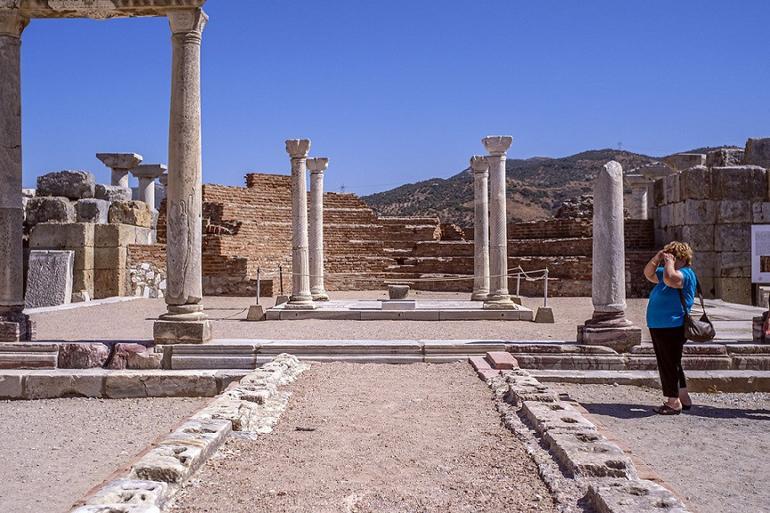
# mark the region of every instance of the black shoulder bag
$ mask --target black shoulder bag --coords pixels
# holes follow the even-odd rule
[[[684,317],[685,339],[695,342],[707,342],[715,339],[716,333],[713,325],[706,313],[703,297],[699,281],[698,282],[696,277],[696,292],[703,310],[703,315],[698,319],[694,319],[688,311],[682,289],[678,289],[680,299],[684,312]]]

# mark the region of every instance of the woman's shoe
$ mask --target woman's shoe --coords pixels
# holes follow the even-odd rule
[[[654,412],[660,415],[679,415],[683,409],[675,409],[664,403],[663,405],[653,409]]]
[[[687,411],[691,410],[693,405],[691,404],[686,404],[682,403],[682,410]]]

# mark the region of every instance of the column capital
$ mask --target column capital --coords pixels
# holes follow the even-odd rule
[[[312,174],[323,174],[328,167],[329,159],[324,157],[315,157],[307,160],[307,167],[308,171]]]
[[[23,16],[16,10],[11,10],[9,11],[0,12],[0,35],[20,38],[22,32],[29,22],[29,19]]]
[[[118,169],[129,170],[134,168],[140,164],[144,159],[141,155],[134,153],[97,153],[96,158],[102,162],[107,167],[111,169]]]
[[[290,139],[285,141],[286,150],[292,159],[303,158],[307,158],[308,153],[310,149],[311,143],[310,139]]]
[[[154,180],[158,178],[167,172],[167,166],[163,164],[142,164],[130,170],[131,174],[137,178],[142,178]]]
[[[470,158],[470,167],[473,173],[475,174],[482,173],[480,174],[488,173],[489,167],[488,162],[484,156],[475,155]]]
[[[184,9],[168,11],[166,15],[169,20],[171,30],[174,35],[179,34],[198,33],[196,34],[201,35],[209,18],[207,14],[200,8]]]
[[[482,142],[488,152],[494,156],[501,156],[505,154],[512,144],[513,139],[512,136],[487,136],[482,139]]]

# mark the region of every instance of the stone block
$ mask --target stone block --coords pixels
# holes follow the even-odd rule
[[[715,226],[714,245],[714,249],[718,251],[734,251],[732,252],[743,251],[750,252],[751,248],[751,228],[749,224],[721,224]]]
[[[179,484],[186,480],[192,473],[192,463],[199,458],[200,448],[183,445],[175,446],[164,445],[153,448],[132,466],[131,476],[143,480],[156,481]]]
[[[552,307],[538,307],[536,313],[534,321],[536,323],[548,323],[552,324],[555,323],[554,313]]]
[[[685,202],[678,202],[670,205],[671,209],[671,217],[672,215],[671,224],[674,226],[682,226],[688,223],[684,215],[686,215]]]
[[[756,224],[770,224],[770,202],[755,202],[752,206],[752,222]]]
[[[152,228],[152,222],[153,218],[151,210],[146,203],[138,201],[121,201],[110,204],[109,215],[109,222],[112,224],[124,224],[148,228]]]
[[[104,248],[125,246],[136,243],[136,230],[134,226],[122,224],[110,224],[106,225],[94,225],[94,245],[98,248]]]
[[[712,169],[714,188],[714,197],[722,199],[732,200],[767,201],[767,188],[768,190],[766,171],[764,168],[757,166],[747,166],[716,167]]]
[[[94,285],[94,271],[91,269],[85,269],[83,270],[77,270],[73,271],[73,290],[78,291],[87,291],[93,297]]]
[[[0,369],[55,369],[57,364],[58,352],[58,344],[36,343],[29,342],[27,343],[6,343],[0,344]]]
[[[90,172],[75,170],[65,170],[58,172],[48,173],[37,178],[37,196],[58,196],[76,200],[86,198],[93,198],[95,191],[95,182],[94,177]]]
[[[485,358],[492,368],[499,370],[510,370],[519,368],[519,366],[512,354],[504,351],[492,351],[485,354]]]
[[[764,168],[770,168],[770,138],[749,138],[746,143],[743,160],[743,164],[760,166]]]
[[[593,424],[584,418],[580,413],[565,402],[556,402],[524,401],[522,405],[522,412],[532,427],[540,434],[553,430],[560,432],[595,432],[596,428]]]
[[[665,164],[678,171],[682,171],[697,166],[704,166],[706,163],[706,155],[697,153],[680,153],[678,154],[671,155],[662,159]]]
[[[561,432],[554,430],[544,433],[544,439],[555,457],[569,473],[573,477],[600,478],[617,478],[632,479],[636,477],[634,466],[629,457],[617,446],[611,443],[603,436],[595,432]]]
[[[717,221],[719,224],[736,223],[751,223],[752,219],[752,203],[748,200],[722,200],[719,204],[719,208]]]
[[[25,303],[27,308],[35,308],[49,306],[55,306],[70,303],[73,287],[73,273],[74,255],[73,251],[51,250],[32,250],[29,257]]]
[[[133,370],[148,370],[161,369],[163,361],[163,354],[150,351],[144,351],[146,352],[132,353],[128,354],[126,361],[127,368]]]
[[[0,400],[15,400],[23,398],[23,375],[9,375],[0,375]]]
[[[668,490],[659,484],[646,480],[637,480],[615,479],[595,481],[589,485],[587,498],[597,513],[689,513],[684,505]]]
[[[70,223],[66,224],[52,223],[39,223],[31,229],[29,242],[30,248],[37,249],[74,249],[93,246],[94,225],[87,223]]]
[[[70,250],[74,252],[74,271],[91,270],[94,268],[94,249],[91,245]],[[79,290],[75,288],[74,290]]]
[[[711,251],[694,251],[692,267],[695,269],[698,276],[698,279],[702,281],[704,277],[713,277],[716,275],[717,267],[718,253]]]
[[[85,501],[90,505],[103,505],[126,504],[141,506],[152,506],[158,508],[163,507],[170,495],[168,484],[163,482],[129,479],[124,479],[111,480]]]
[[[670,239],[673,240],[680,240],[689,244],[695,252],[708,251],[713,251],[715,247],[714,240],[714,236],[715,230],[714,225],[700,224],[702,225],[690,225],[682,227],[682,236],[678,239]]]
[[[663,183],[664,199],[664,203],[667,204],[678,203],[681,199],[680,190],[679,175],[678,173],[667,176],[662,179]]]
[[[718,253],[718,272],[717,276],[722,277],[751,278],[751,256],[749,252],[731,252],[726,251]]]
[[[683,225],[712,225],[716,223],[717,215],[717,202],[710,200],[688,199],[684,201]]]
[[[136,236],[135,241],[136,244],[140,244],[147,245],[155,243],[155,231],[150,228],[138,227],[138,225],[135,229]]]
[[[64,369],[77,369],[100,368],[107,362],[110,354],[110,350],[105,344],[99,343],[63,343],[59,345],[58,363],[58,367]]]
[[[706,156],[706,167],[721,167],[742,165],[744,158],[744,150],[736,148],[722,148],[708,152]]]
[[[113,270],[111,271],[125,270],[127,266],[127,248],[124,246],[120,247],[106,247],[108,248],[98,247],[94,249],[94,269],[99,270]]]
[[[146,346],[135,343],[119,343],[115,345],[112,357],[107,367],[113,370],[122,370],[128,368],[128,360],[131,355],[150,351]]]
[[[509,384],[509,388],[505,396],[505,400],[519,408],[525,401],[533,401],[554,403],[559,401],[557,394],[532,376],[521,376],[510,373],[506,376],[506,380]]]
[[[716,289],[716,296],[724,301],[729,302],[748,305],[752,305],[752,295],[751,278],[719,277],[715,279]]]
[[[33,374],[25,377],[25,398],[30,400],[69,397],[86,397],[97,398],[103,396],[103,386],[104,376],[100,374],[61,374],[53,372],[49,374]]]
[[[127,295],[128,284],[127,283],[127,276],[125,268],[115,269],[98,269],[94,270],[94,298],[101,299],[111,297],[118,297]]]
[[[388,289],[389,299],[394,300],[399,300],[406,299],[409,293],[410,289],[410,285],[388,285]]]
[[[121,504],[110,504],[108,505],[89,505],[78,507],[70,511],[70,513],[162,513],[160,508],[153,505]]]
[[[712,180],[712,174],[709,168],[702,166],[697,166],[681,172],[679,176],[680,192],[680,196],[682,200],[693,199],[710,199],[713,197]]]
[[[77,222],[82,223],[89,223],[106,224],[108,220],[109,202],[101,199],[82,199],[77,202],[75,206]]]
[[[211,326],[209,320],[201,321],[169,321],[159,320],[154,323],[153,332],[153,337],[156,344],[197,344],[206,342],[211,340]]]
[[[95,198],[98,199],[110,202],[121,201],[132,201],[132,189],[125,187],[115,186],[100,184],[95,185]]]
[[[76,219],[75,209],[71,202],[66,198],[60,197],[38,197],[30,199],[27,203],[25,213],[27,226],[32,226],[41,223],[51,222],[60,223],[73,223]]]
[[[667,204],[659,207],[659,223],[662,228],[666,228],[674,225],[673,218],[673,209],[672,205]]]
[[[635,346],[641,344],[641,329],[634,326],[625,327],[598,328],[581,325],[578,328],[577,342],[580,344],[593,345],[597,345],[611,348],[618,352],[626,352]]]
[[[665,197],[663,183],[663,179],[658,179],[653,182],[653,199],[655,207],[659,207],[665,204]]]

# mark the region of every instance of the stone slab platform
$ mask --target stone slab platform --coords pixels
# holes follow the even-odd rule
[[[534,321],[534,311],[524,307],[516,310],[484,310],[482,302],[449,300],[417,299],[413,310],[382,310],[381,301],[371,300],[338,300],[315,303],[317,308],[313,310],[287,310],[284,304],[268,309],[266,313],[266,320],[304,320],[308,319],[329,320],[402,320],[425,321],[462,321],[485,320],[516,321]]]

